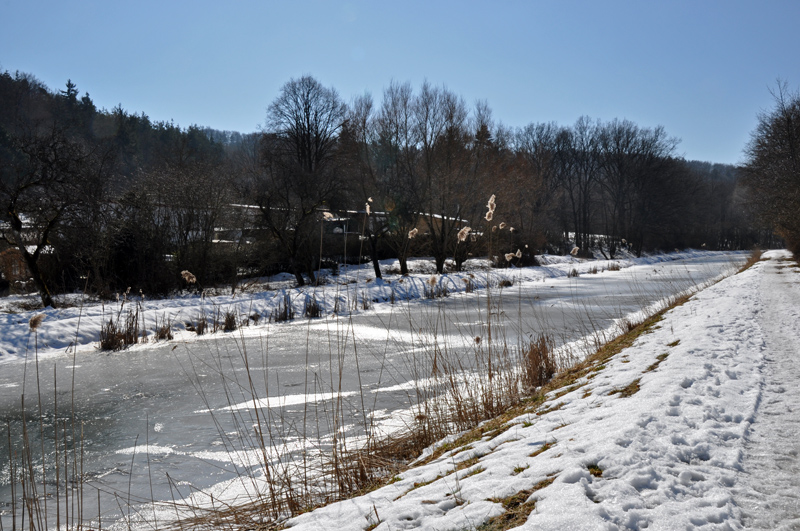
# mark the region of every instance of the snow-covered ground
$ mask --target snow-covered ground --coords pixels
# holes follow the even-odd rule
[[[323,530],[476,529],[505,512],[502,500],[536,502],[521,529],[800,529],[800,387],[800,270],[785,252],[765,252],[764,261],[701,292],[674,309],[630,347],[576,382],[580,386],[561,396],[552,395],[547,403],[508,422],[504,432],[450,450],[433,460],[402,473],[393,483],[363,496],[330,505],[290,520],[291,529]]]
[[[340,276],[326,276],[323,285],[315,287],[294,288],[294,278],[288,274],[243,284],[235,295],[214,295],[184,294],[162,299],[152,299],[145,293],[120,294],[119,301],[108,302],[88,301],[80,295],[61,296],[62,307],[55,309],[29,310],[39,302],[36,295],[0,298],[0,363],[22,359],[34,348],[35,339],[39,357],[62,353],[69,349],[90,350],[98,347],[101,326],[110,319],[124,321],[129,311],[138,311],[140,326],[151,338],[157,321],[172,323],[176,341],[191,341],[199,339],[195,333],[185,331],[185,324],[196,322],[199,315],[205,315],[209,321],[216,315],[233,312],[246,327],[240,334],[259,335],[275,309],[288,298],[298,316],[302,315],[306,305],[313,297],[327,315],[337,309],[356,312],[363,311],[362,299],[368,299],[370,304],[423,297],[434,271],[432,258],[408,261],[412,274],[405,278],[395,274],[376,280],[371,265],[343,268]],[[464,291],[468,280],[474,289],[482,289],[487,282],[497,283],[504,279],[524,282],[566,277],[573,269],[581,274],[606,270],[613,266],[625,267],[714,255],[708,251],[688,250],[681,252],[637,258],[623,257],[617,260],[582,260],[567,256],[539,256],[542,267],[489,270],[485,262],[474,260],[467,263],[467,271],[434,277],[438,286],[446,286],[449,292]],[[33,336],[29,326],[31,317],[44,313],[44,320]],[[385,271],[400,271],[395,259],[380,264]],[[247,317],[258,315],[260,325]]]

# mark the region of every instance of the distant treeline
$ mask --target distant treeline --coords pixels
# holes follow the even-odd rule
[[[434,256],[438,271],[460,266],[470,256],[491,256],[499,267],[505,264],[504,254],[521,250],[520,263],[533,263],[535,252],[598,248],[611,259],[622,247],[634,251],[691,247],[714,249],[748,248],[757,243],[769,245],[770,232],[755,226],[745,210],[747,196],[734,166],[682,160],[676,153],[677,142],[660,127],[646,128],[625,120],[602,122],[583,117],[570,126],[542,122],[514,130],[495,122],[486,101],[469,107],[459,94],[425,83],[415,91],[409,84],[391,83],[379,102],[362,95],[347,104],[336,91],[307,76],[287,82],[266,112],[264,133],[245,134],[155,121],[122,108],[100,109],[69,80],[63,90],[52,91],[30,74],[0,73],[0,197],[6,262],[16,259],[25,265],[25,274],[49,305],[52,293],[82,289],[107,297],[131,287],[136,293],[165,293],[185,286],[180,273],[191,270],[200,285],[235,284],[240,277],[282,270],[293,272],[299,285],[312,280],[319,264],[373,258],[378,276],[377,258],[397,257],[405,274],[408,255]],[[496,195],[496,211],[487,216],[487,200]]]

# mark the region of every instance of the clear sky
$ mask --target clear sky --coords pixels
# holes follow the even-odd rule
[[[759,111],[772,107],[769,90],[780,77],[796,90],[800,85],[800,0],[584,1],[560,0],[546,1],[336,1],[114,1],[0,0],[0,69],[31,73],[53,89],[61,89],[69,78],[101,108],[111,109],[119,103],[129,112],[144,113],[154,120],[172,120],[184,127],[194,124],[247,133],[264,124],[267,107],[288,79],[310,73],[326,86],[334,86],[345,100],[368,91],[378,101],[390,80],[410,81],[416,90],[425,78],[435,85],[445,85],[472,105],[477,99],[487,99],[496,120],[513,127],[547,120],[569,125],[582,115],[603,119],[627,118],[642,126],[664,125],[668,133],[681,139],[677,152],[689,159],[737,164]]]

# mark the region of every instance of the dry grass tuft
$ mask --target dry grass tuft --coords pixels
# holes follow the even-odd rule
[[[609,392],[609,395],[619,394],[621,398],[626,398],[631,396],[640,390],[640,379],[636,379],[624,388],[616,389]]]
[[[223,316],[223,331],[228,332],[235,331],[238,326],[236,313],[230,310],[226,310]]]
[[[204,334],[207,328],[208,324],[205,314],[203,314],[198,317],[197,323],[195,326],[195,331],[198,336]]]
[[[124,323],[120,323],[120,316],[118,315],[116,320],[110,318],[108,322],[101,326],[100,335],[100,349],[107,351],[117,351],[125,349],[139,341],[139,314],[138,309],[135,311],[128,310]]]
[[[156,341],[163,340],[173,340],[172,325],[171,320],[164,315],[163,314],[160,320],[156,315],[155,321],[154,338]]]
[[[317,300],[315,296],[312,296],[312,298],[306,301],[306,305],[304,311],[305,316],[308,318],[318,318],[322,317],[323,313],[322,307]]]
[[[549,442],[544,444],[540,447],[540,448],[530,454],[529,453],[529,457],[535,457],[543,453],[553,447],[557,443],[553,442]]]
[[[660,364],[668,357],[668,353],[664,353],[657,356],[657,361],[649,366],[644,372],[651,372],[657,369]]]
[[[284,294],[283,298],[279,302],[277,307],[271,312],[270,320],[274,322],[284,322],[292,320],[295,318],[295,314],[289,294]]]
[[[554,340],[546,334],[541,334],[535,339],[531,340],[523,353],[524,386],[530,391],[543,386],[552,379],[557,370],[557,365],[554,354]]]
[[[550,477],[534,485],[531,489],[523,490],[513,495],[503,499],[491,498],[490,501],[501,504],[506,511],[504,514],[492,518],[482,525],[476,528],[479,531],[503,531],[521,526],[526,522],[530,514],[535,508],[536,500],[532,500],[528,501],[533,493],[552,484],[556,477]]]
[[[745,263],[739,270],[740,273],[748,269],[754,265],[761,260],[763,254],[761,250],[757,248],[753,249],[753,250]]]

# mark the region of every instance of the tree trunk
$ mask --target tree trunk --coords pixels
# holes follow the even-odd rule
[[[24,247],[21,249],[22,255],[31,274],[41,298],[44,307],[54,307],[56,306],[46,282],[38,266],[38,262],[36,256],[29,254]]]
[[[438,274],[444,274],[444,267],[446,259],[446,256],[442,256],[441,254],[437,254],[435,257],[436,270]]]
[[[292,260],[292,271],[296,279],[297,287],[305,286],[305,282],[300,268],[296,262]]]
[[[382,276],[378,258],[377,247],[377,238],[371,235],[369,238],[370,244],[371,258],[376,278],[377,279],[382,279]]]

